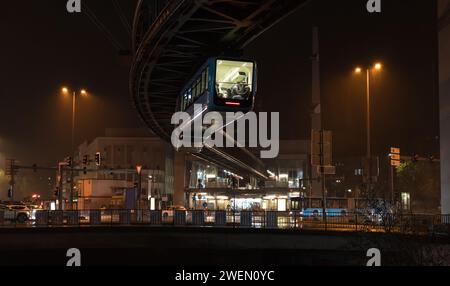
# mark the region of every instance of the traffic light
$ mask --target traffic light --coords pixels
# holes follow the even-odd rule
[[[101,166],[101,153],[99,152],[98,151],[95,155],[95,162],[97,166]]]
[[[87,169],[85,166],[83,169],[83,174],[86,175],[87,175]]]
[[[54,195],[55,197],[59,197],[59,187],[56,187],[54,191]]]
[[[89,156],[88,155],[84,155],[83,158],[83,165],[85,165],[85,166],[89,164]]]
[[[66,160],[67,165],[70,167],[72,167],[73,161],[72,157],[67,157]]]
[[[10,198],[11,200],[12,196],[12,190],[10,189],[8,189],[8,198]]]

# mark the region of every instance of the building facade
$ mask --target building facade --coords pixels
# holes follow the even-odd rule
[[[438,11],[439,47],[439,79],[440,103],[441,153],[441,210],[443,214],[450,214],[450,0],[438,0]]]
[[[268,211],[272,210],[285,211],[291,208],[291,202],[307,196],[310,192],[309,167],[308,153],[310,145],[309,141],[280,141],[280,155],[275,159],[263,160],[271,175],[270,179],[266,181],[261,181],[251,177],[246,177],[194,158],[186,159],[185,206],[190,209],[229,210],[251,210],[256,211],[263,210]]]
[[[173,151],[172,147],[157,137],[149,137],[147,133],[140,130],[127,129],[123,130],[111,129],[106,131],[105,136],[96,138],[91,142],[86,142],[80,145],[74,159],[75,169],[85,171],[78,171],[74,179],[74,197],[75,207],[79,209],[95,209],[150,208],[157,209],[162,208],[172,200],[173,194]],[[137,166],[142,166],[142,171],[138,173]],[[100,164],[96,159],[96,154],[100,159]]]

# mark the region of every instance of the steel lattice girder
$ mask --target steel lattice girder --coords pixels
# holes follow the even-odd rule
[[[196,69],[210,56],[219,56],[227,53],[240,51],[249,43],[272,26],[301,6],[306,4],[309,0],[247,0],[243,1],[229,0],[142,0],[138,3],[135,15],[133,31],[133,39],[134,59],[130,74],[130,90],[132,102],[142,120],[155,134],[169,142],[172,129],[171,118],[175,110],[179,94],[183,86]]]
[[[220,55],[227,51],[239,51],[255,38],[292,11],[306,2],[299,0],[249,0],[243,1],[221,0],[176,0],[170,1],[164,0],[154,1],[139,1],[134,24],[134,34],[135,57],[131,72],[131,81],[130,85],[133,102],[139,114],[146,124],[158,135],[167,140],[172,129],[170,119],[175,111],[177,99],[180,91],[191,74],[205,61],[207,57]]]

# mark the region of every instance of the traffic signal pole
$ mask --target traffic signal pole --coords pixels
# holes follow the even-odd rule
[[[322,170],[321,171],[321,179],[322,195],[322,199],[323,217],[325,226],[325,230],[327,230],[327,211],[326,213],[327,208],[327,204],[326,197],[327,197],[326,190],[326,176],[324,168],[325,163],[325,159],[324,157],[325,153],[324,142],[325,144],[324,135],[324,130],[321,130],[320,134],[321,142],[320,147],[321,151],[320,162]]]

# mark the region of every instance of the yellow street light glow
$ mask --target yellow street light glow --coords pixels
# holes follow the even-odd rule
[[[358,66],[355,70],[355,73],[360,74],[362,71],[363,70],[359,67]]]
[[[87,91],[83,89],[82,91],[81,89],[81,94],[83,95],[87,95]]]
[[[68,88],[64,87],[62,89],[63,94],[64,93],[68,93],[69,92]]]
[[[381,70],[382,68],[382,64],[380,63],[376,63],[374,67],[375,67],[375,70]]]

